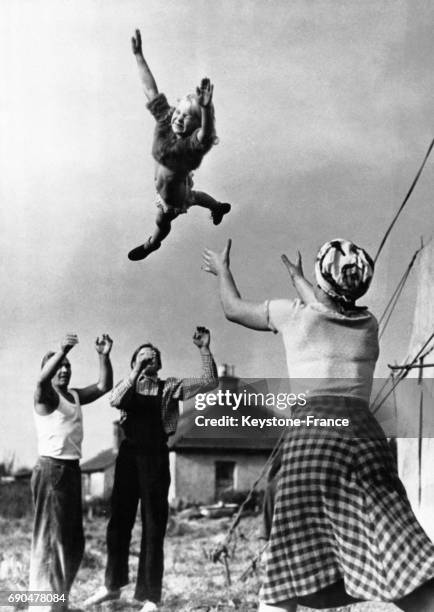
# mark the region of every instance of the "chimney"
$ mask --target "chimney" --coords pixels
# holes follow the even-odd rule
[[[114,421],[113,422],[113,450],[115,454],[117,454],[119,450],[120,445],[125,436],[118,420]]]
[[[231,365],[225,363],[220,365],[218,369],[219,381],[219,390],[225,391],[228,390],[231,392],[237,392],[238,386],[239,378],[235,376],[235,366]]]

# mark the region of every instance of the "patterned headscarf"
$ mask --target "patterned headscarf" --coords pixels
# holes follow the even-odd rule
[[[315,272],[317,283],[322,290],[334,299],[351,305],[368,290],[374,271],[374,262],[365,250],[346,240],[336,239],[324,244],[318,252],[315,265]]]

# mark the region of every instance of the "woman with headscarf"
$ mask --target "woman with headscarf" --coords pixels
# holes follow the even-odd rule
[[[310,384],[307,406],[296,406],[292,416],[305,420],[308,414],[320,419],[333,418],[348,419],[349,426],[345,434],[332,427],[320,428],[314,432],[306,426],[290,430],[284,442],[282,464],[266,561],[266,574],[260,597],[259,612],[295,612],[299,603],[314,608],[336,607],[359,601],[388,601],[408,612],[426,612],[434,610],[434,547],[413,514],[384,434],[368,408],[375,366],[378,356],[378,327],[376,319],[366,308],[356,306],[355,302],[368,290],[374,270],[373,261],[366,252],[349,241],[337,239],[323,245],[318,254],[315,266],[316,285],[313,289],[303,276],[300,256],[297,265],[283,258],[300,298],[295,300],[274,300],[258,303],[243,300],[233,280],[229,262],[230,240],[221,254],[205,249],[203,269],[218,276],[221,302],[226,319],[256,330],[279,332],[283,335],[290,380],[301,379]]]

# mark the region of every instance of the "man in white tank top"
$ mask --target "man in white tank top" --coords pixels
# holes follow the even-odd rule
[[[109,355],[113,342],[106,333],[96,340],[95,346],[99,360],[99,378],[97,382],[81,389],[69,389],[72,368],[66,356],[78,342],[76,334],[67,334],[61,342],[60,349],[55,352],[51,351],[44,356],[34,396],[34,416],[37,433],[39,458],[33,472],[31,481],[35,512],[30,565],[30,591],[51,591],[49,605],[34,607],[35,612],[64,611],[68,610],[68,598],[70,589],[81,562],[84,546],[81,499],[81,477],[79,463],[83,433],[81,405],[93,402],[111,389],[113,385],[113,374]]]

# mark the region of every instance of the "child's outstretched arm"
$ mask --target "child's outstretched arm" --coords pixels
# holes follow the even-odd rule
[[[200,86],[196,88],[196,93],[198,102],[201,109],[201,126],[197,136],[199,142],[203,142],[212,138],[214,130],[214,120],[212,108],[213,85],[208,78],[203,78],[201,81]]]
[[[294,265],[284,253],[281,257],[282,261],[286,267],[298,296],[304,304],[308,304],[317,301],[314,292],[313,288],[310,282],[306,280],[303,273],[301,253],[298,251],[297,261]]]
[[[149,102],[152,100],[158,95],[158,89],[154,78],[151,71],[148,66],[143,55],[142,48],[142,43],[140,30],[136,29],[135,36],[131,37],[132,50],[137,62],[140,78],[144,88],[145,94]]]

